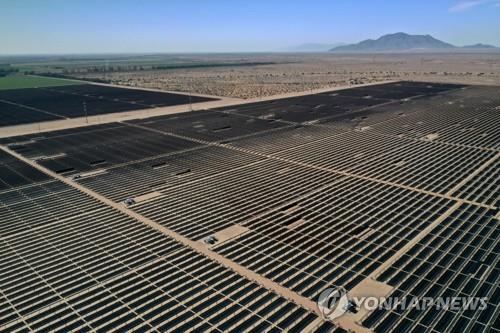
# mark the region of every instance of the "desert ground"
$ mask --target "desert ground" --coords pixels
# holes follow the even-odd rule
[[[339,86],[352,85],[389,80],[407,80],[492,85],[500,85],[500,53],[482,54],[450,54],[340,55],[323,53],[321,54],[273,54],[223,55],[223,61],[228,61],[266,64],[258,65],[182,68],[136,70],[130,71],[82,72],[71,74],[79,78],[92,80],[97,79],[108,83],[140,87],[240,98],[253,98]],[[191,57],[194,61],[221,61],[221,55],[199,55],[197,56],[185,56],[184,60],[189,61]]]

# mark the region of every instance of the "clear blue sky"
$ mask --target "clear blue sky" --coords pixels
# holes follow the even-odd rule
[[[161,52],[184,52],[267,51],[310,42],[332,43],[339,42],[355,42],[368,38],[376,38],[383,34],[401,31],[414,34],[430,34],[437,38],[459,45],[479,42],[500,45],[500,0],[308,0],[230,0],[63,0],[0,0],[0,54],[39,53]]]

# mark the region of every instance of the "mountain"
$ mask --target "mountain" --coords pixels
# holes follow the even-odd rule
[[[371,39],[365,40],[356,44],[350,44],[333,48],[329,51],[341,53],[358,53],[381,52],[399,52],[425,50],[437,50],[452,49],[456,48],[454,45],[441,41],[429,35],[411,35],[400,32],[397,33],[385,35],[375,40]]]
[[[475,49],[496,49],[497,47],[492,45],[486,44],[478,43],[476,44],[463,46],[462,48]]]
[[[341,46],[346,45],[346,43],[335,43],[331,44],[317,43],[306,43],[304,44],[303,44],[282,49],[282,51],[287,52],[326,52],[334,48]]]

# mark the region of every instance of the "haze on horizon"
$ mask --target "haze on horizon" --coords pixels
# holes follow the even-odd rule
[[[284,48],[305,43],[321,43],[354,42],[400,31],[412,34],[430,34],[436,38],[459,46],[478,43],[500,45],[500,0],[470,0],[402,1],[390,0],[336,1],[318,0],[313,3],[303,0],[250,1],[154,0],[143,2],[136,0],[111,1],[83,0],[66,1],[58,0],[3,0],[0,4],[1,17],[0,24],[0,55],[17,54],[138,53],[160,52],[171,53],[206,52],[256,52],[277,51]]]

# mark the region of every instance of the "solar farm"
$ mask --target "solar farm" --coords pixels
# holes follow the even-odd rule
[[[192,111],[12,136],[0,136],[0,332],[242,332],[500,332],[500,228],[499,224],[500,162],[500,92],[499,87],[400,81]],[[90,84],[67,85],[0,90],[0,127],[84,116],[81,105],[92,115],[204,102],[214,98],[174,94]],[[352,311],[334,320],[327,319],[316,304],[324,289],[341,286],[351,295],[394,297],[483,297],[488,301],[485,310],[417,309],[400,308]]]
[[[14,86],[25,87],[29,88],[9,89],[2,89],[2,79],[0,79],[0,127],[66,119],[153,108],[211,101],[216,100],[212,98],[134,89],[121,88],[102,85],[86,84],[81,82],[48,78],[39,78],[35,77],[30,79],[15,79],[9,78],[8,82]]]

